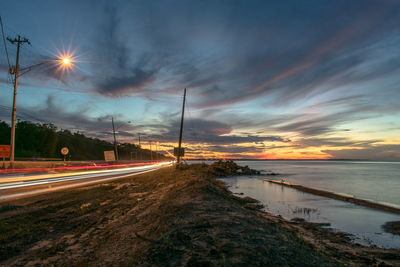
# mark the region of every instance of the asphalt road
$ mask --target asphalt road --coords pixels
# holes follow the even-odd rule
[[[49,173],[41,174],[32,174],[28,175],[24,174],[10,175],[4,175],[0,176],[0,202],[5,202],[16,199],[25,198],[34,195],[42,194],[59,190],[63,190],[71,188],[123,178],[156,170],[163,167],[170,166],[172,162],[164,162],[149,165],[105,170],[79,171],[71,173],[53,174]]]

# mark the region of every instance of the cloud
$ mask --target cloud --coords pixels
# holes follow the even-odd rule
[[[322,152],[329,154],[334,158],[339,159],[350,159],[373,160],[379,160],[400,161],[400,145],[377,145],[359,149],[354,149],[332,150],[323,150]]]
[[[301,148],[320,147],[324,146],[325,147],[356,147],[363,148],[368,147],[373,144],[375,143],[382,142],[382,140],[372,140],[362,141],[354,140],[347,138],[333,137],[329,137],[331,138],[302,138],[293,142],[292,147],[297,148],[295,149]]]
[[[139,131],[150,138],[176,143],[179,135],[179,114],[168,114],[159,118],[148,115],[176,107],[174,100],[180,101],[181,89],[189,88],[190,108],[194,108],[193,117],[185,120],[184,141],[191,146],[202,144],[212,151],[219,148],[227,153],[246,153],[252,149],[258,152],[262,149],[289,150],[324,147],[356,147],[360,149],[371,149],[379,140],[358,141],[339,137],[352,123],[370,119],[386,125],[400,109],[396,101],[399,97],[400,43],[398,32],[400,5],[398,1],[357,0],[353,1],[311,0],[306,4],[295,1],[276,2],[264,1],[198,1],[189,3],[179,0],[167,0],[155,4],[150,1],[126,1],[115,3],[104,2],[97,5],[65,2],[62,6],[68,7],[78,25],[76,36],[88,52],[88,61],[81,64],[85,71],[74,73],[74,79],[62,76],[51,68],[44,67],[31,72],[28,78],[21,79],[22,83],[50,88],[40,82],[57,80],[67,85],[71,91],[81,93],[71,97],[81,104],[94,94],[99,95],[104,107],[109,107],[114,98],[136,97],[135,102],[141,106],[156,100],[158,105],[151,103],[141,124],[120,129],[122,138],[128,138]],[[53,122],[60,126],[83,131],[93,136],[109,138],[110,116],[99,118],[90,117],[88,110],[64,111],[54,105],[54,100],[51,96],[45,105],[39,107],[19,109],[27,115]],[[33,44],[47,43],[61,27],[70,28],[71,20],[59,20],[57,26],[48,24],[49,31]],[[29,65],[41,59],[38,52],[23,48],[23,63]],[[51,21],[47,11],[38,21],[44,23]],[[0,72],[5,75],[4,55],[0,53],[1,61]],[[34,4],[27,2],[21,9],[29,11]],[[49,10],[58,5],[48,3]],[[0,78],[0,82],[6,82],[5,76]],[[393,122],[390,127],[397,128]]]
[[[185,123],[183,134],[183,138],[185,143],[195,144],[199,143],[204,144],[211,144],[230,145],[244,143],[280,142],[287,142],[290,141],[279,136],[271,136],[251,135],[243,136],[231,134],[232,128],[230,125],[217,121],[198,119],[187,119]],[[179,120],[173,120],[161,135],[153,135],[152,138],[165,142],[176,142],[179,136],[180,122]]]
[[[375,115],[362,114],[362,111],[368,111],[371,107],[368,105],[361,105],[360,107],[356,106],[352,109],[347,110],[344,112],[340,112],[326,115],[316,114],[305,114],[298,116],[290,122],[286,123],[282,125],[278,125],[274,127],[277,131],[284,132],[292,132],[299,133],[303,136],[307,136],[309,137],[316,136],[324,134],[337,132],[336,126],[346,122],[353,122],[359,120],[366,119],[375,116]]]
[[[154,74],[155,76],[155,71],[145,71],[139,68],[135,68],[130,75],[119,77],[109,77],[105,80],[98,83],[96,89],[101,94],[105,96],[117,97],[121,96],[130,95],[134,93],[142,93],[142,90],[148,85],[152,83],[155,79]]]
[[[205,148],[208,152],[209,151],[220,153],[225,153],[237,156],[244,154],[243,156],[246,157],[248,153],[264,153],[263,149],[256,146],[247,146],[233,145],[223,146],[219,145],[217,146],[208,146]]]
[[[34,107],[26,108],[22,107],[18,108],[17,119],[25,120],[42,123],[50,123],[55,125],[60,128],[67,129],[73,131],[78,131],[89,136],[110,140],[112,137],[112,132],[111,115],[94,118],[85,115],[88,111],[83,109],[71,112],[67,112],[59,108],[55,103],[55,98],[52,96],[48,96],[46,102],[38,107]],[[134,129],[132,125],[127,122],[115,120],[114,121],[120,136],[129,137],[134,135],[130,132]],[[0,106],[0,118],[5,121],[9,121],[11,107]]]
[[[363,1],[361,9],[360,2],[334,1],[314,1],[307,5],[300,5],[295,1],[277,3],[235,1],[235,3],[208,1],[190,4],[183,1],[167,1],[156,4],[144,2],[130,2],[115,4],[106,3],[100,12],[88,16],[88,23],[95,28],[91,36],[89,49],[92,57],[88,64],[91,71],[79,79],[85,87],[90,87],[89,93],[96,93],[110,98],[137,95],[151,100],[165,98],[178,93],[177,88],[187,87],[192,89],[195,106],[201,108],[217,108],[256,100],[264,96],[275,105],[290,104],[304,99],[313,94],[321,94],[344,84],[376,79],[400,69],[400,58],[395,56],[378,61],[374,60],[379,54],[371,57],[377,46],[387,43],[394,56],[400,40],[393,39],[399,12],[399,4],[394,1],[379,3],[375,1]],[[55,73],[48,71],[47,76],[60,79]],[[369,65],[368,71],[360,71]],[[85,5],[80,8],[89,8]]]
[[[133,94],[146,95],[144,89],[155,81],[157,72],[159,71],[160,67],[152,64],[147,54],[140,55],[139,59],[132,59],[131,50],[127,45],[127,41],[121,29],[122,17],[118,15],[118,8],[106,5],[104,11],[104,20],[98,29],[96,37],[99,41],[96,44],[93,62],[92,66],[95,75],[92,78],[95,92],[107,97],[119,97],[133,95]]]

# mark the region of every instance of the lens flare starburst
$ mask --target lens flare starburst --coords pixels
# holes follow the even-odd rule
[[[57,54],[57,61],[58,69],[61,70],[72,70],[76,67],[77,59],[74,55],[75,54],[68,52],[64,52],[66,53],[61,53]]]
[[[62,61],[63,65],[69,65],[71,62],[70,58],[66,57],[61,59],[63,60]]]
[[[76,51],[69,48],[67,49],[63,49],[62,51],[58,50],[57,51],[54,55],[56,59],[53,62],[55,63],[55,67],[56,67],[54,71],[56,75],[61,81],[66,82],[67,82],[70,72],[75,72],[77,68],[78,68],[76,64],[79,62],[78,57],[77,55],[76,57]]]

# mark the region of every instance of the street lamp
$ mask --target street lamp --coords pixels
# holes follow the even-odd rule
[[[114,126],[114,120],[112,116],[112,126],[113,130],[114,146],[114,150],[116,161],[120,160],[119,159],[118,149],[117,146],[116,134],[116,130]],[[130,124],[132,122],[130,121],[126,122]],[[120,124],[120,126],[118,128],[122,126]],[[64,58],[63,62],[65,60]],[[118,129],[117,130],[118,132]]]
[[[66,66],[70,66],[71,62],[70,57],[66,56],[56,59],[49,59],[37,64],[28,67],[23,69],[21,69],[22,73],[19,73],[19,53],[20,45],[22,41],[18,35],[18,40],[8,40],[18,42],[16,62],[15,68],[12,67],[10,70],[10,74],[14,74],[14,88],[13,103],[11,124],[11,132],[10,151],[11,149],[10,158],[10,167],[14,168],[15,148],[15,131],[16,109],[16,102],[17,90],[18,78],[24,74],[30,71],[34,68],[42,65],[48,63],[55,63],[60,64],[61,67]]]
[[[63,57],[62,62],[64,65],[69,65],[71,62],[70,58],[64,58]]]

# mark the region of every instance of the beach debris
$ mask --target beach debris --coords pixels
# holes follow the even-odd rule
[[[390,233],[394,235],[400,235],[400,221],[389,221],[391,222],[386,222],[386,223],[382,225],[382,229],[386,232]]]
[[[305,207],[305,208],[296,207],[293,211],[293,213],[302,213],[307,215],[311,215],[309,214],[314,213],[318,211],[318,209],[313,208],[309,208]]]
[[[90,207],[91,205],[91,203],[85,203],[81,205],[80,208],[82,210],[84,210]]]
[[[264,175],[268,175],[273,176],[281,175],[281,174],[271,171],[266,171],[268,172],[264,173]]]
[[[302,218],[297,217],[293,218],[289,221],[297,223],[301,223],[305,222],[305,219],[303,218]]]

